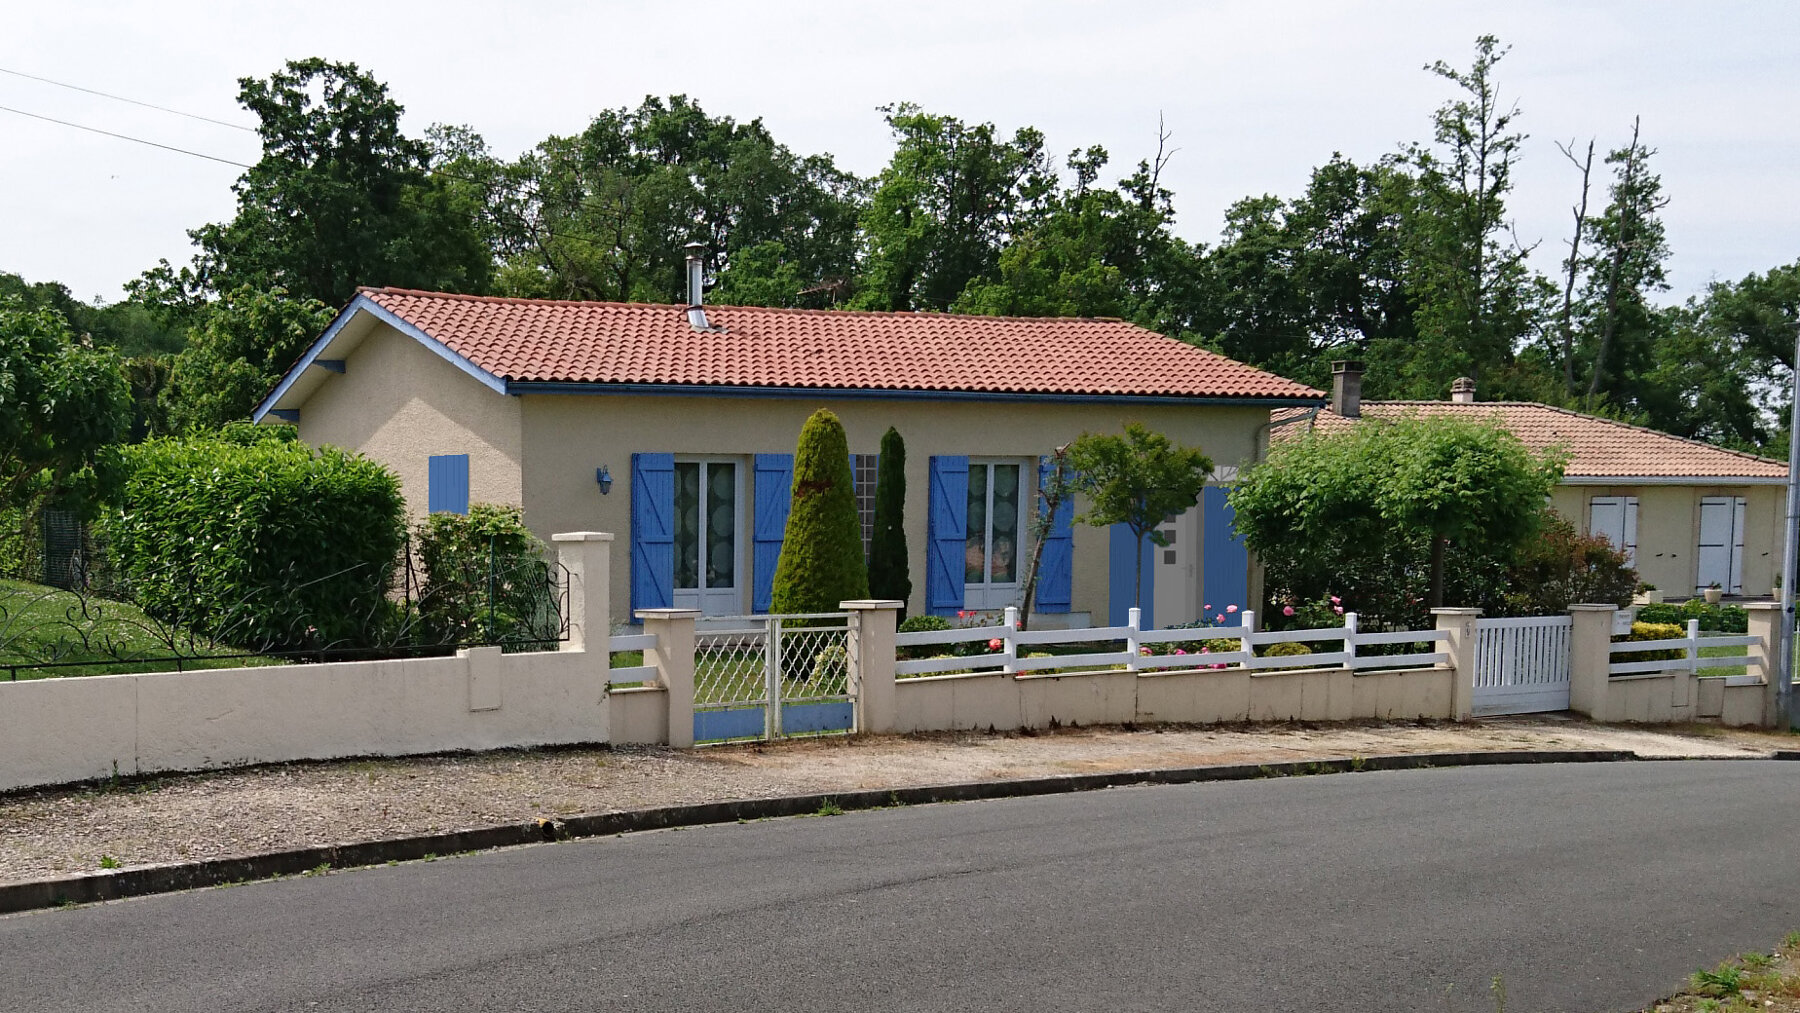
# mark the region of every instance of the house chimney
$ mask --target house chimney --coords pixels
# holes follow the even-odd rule
[[[706,245],[696,241],[685,245],[688,298],[687,314],[690,325],[695,331],[707,331],[711,329],[703,307],[704,279],[704,256],[707,250]]]
[[[1468,377],[1459,377],[1453,381],[1451,388],[1451,402],[1456,403],[1474,403],[1476,399],[1475,395],[1476,389],[1475,381]]]
[[[1332,363],[1333,384],[1331,408],[1336,414],[1348,418],[1359,418],[1361,414],[1361,388],[1364,366],[1361,361],[1349,360],[1337,360]]]

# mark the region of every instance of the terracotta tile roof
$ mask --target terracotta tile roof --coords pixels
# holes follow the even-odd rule
[[[609,383],[1228,398],[1323,399],[1320,391],[1119,320],[988,317],[944,314],[793,310],[721,306],[705,307],[714,332],[697,332],[687,323],[686,306],[508,299],[389,289],[364,289],[364,295],[495,376],[518,382]]]
[[[1472,418],[1496,418],[1534,451],[1558,445],[1572,455],[1565,474],[1569,478],[1640,477],[1666,479],[1711,478],[1785,479],[1788,471],[1784,463],[1645,428],[1539,403],[1521,402],[1364,401],[1362,405],[1363,417],[1393,417],[1407,414],[1454,415]],[[1319,412],[1314,424],[1322,432],[1340,431],[1357,423],[1327,409]],[[1303,408],[1273,412],[1275,420],[1296,418],[1307,413]],[[1301,423],[1272,430],[1281,439],[1305,427]]]

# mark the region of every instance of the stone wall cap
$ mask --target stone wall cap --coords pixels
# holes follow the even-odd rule
[[[898,610],[904,607],[905,603],[899,600],[886,600],[869,599],[865,600],[853,600],[840,602],[839,607],[846,610]]]
[[[641,620],[658,619],[663,620],[687,618],[697,619],[703,616],[703,611],[696,609],[668,608],[639,609],[633,614]]]
[[[590,531],[556,533],[551,536],[552,542],[611,542],[615,539],[614,533]]]
[[[1431,615],[1444,616],[1479,616],[1483,610],[1476,608],[1446,607],[1429,609]]]
[[[1619,606],[1611,604],[1597,603],[1584,603],[1567,605],[1567,611],[1574,612],[1588,612],[1619,611]]]
[[[1778,602],[1749,602],[1743,603],[1740,607],[1750,611],[1776,611],[1781,609],[1782,605]]]

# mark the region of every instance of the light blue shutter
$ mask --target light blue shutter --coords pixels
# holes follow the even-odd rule
[[[1033,605],[1034,610],[1041,613],[1068,613],[1072,607],[1072,527],[1073,505],[1072,496],[1061,503],[1053,516],[1043,544]],[[1040,489],[1048,480],[1053,468],[1048,459],[1040,459],[1039,476]],[[1042,505],[1040,500],[1039,511],[1041,515]]]
[[[753,586],[752,611],[759,614],[766,613],[771,609],[773,578],[779,562],[792,495],[793,457],[787,454],[757,454],[754,459],[753,474],[754,513],[752,546],[753,550],[752,572]]]
[[[1248,554],[1243,538],[1235,530],[1235,513],[1227,502],[1228,488],[1208,485],[1203,492],[1203,562],[1202,573],[1203,603],[1212,605],[1214,613],[1223,612],[1229,604],[1249,608],[1253,605],[1248,600]]]
[[[631,606],[634,613],[640,609],[673,607],[672,589],[674,564],[673,541],[674,463],[673,454],[655,453],[632,454],[631,519]]]
[[[467,514],[469,506],[469,455],[434,455],[428,459],[428,513],[444,512]]]
[[[952,615],[963,610],[969,462],[966,456],[939,455],[930,457],[927,547],[926,599],[928,612],[937,615]]]

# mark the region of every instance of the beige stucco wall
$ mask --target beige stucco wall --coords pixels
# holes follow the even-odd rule
[[[483,648],[455,657],[107,676],[0,683],[0,790],[140,773],[207,769],[241,764],[608,741],[610,730],[604,668],[594,656],[580,651],[502,655],[498,648]]]
[[[416,518],[426,514],[428,459],[432,455],[469,454],[470,501],[521,505],[522,430],[519,399],[494,392],[414,340],[376,322],[357,346],[345,356],[346,373],[327,377],[301,407],[299,429],[302,440],[314,446],[328,444],[356,450],[385,464],[400,475],[410,514]],[[578,529],[539,525],[536,530],[547,540],[551,532]]]
[[[793,453],[802,423],[817,407],[830,407],[844,423],[851,453],[877,453],[881,435],[891,424],[902,433],[908,449],[906,524],[914,592],[908,608],[923,611],[929,456],[937,454],[1034,459],[1086,431],[1118,432],[1128,420],[1140,422],[1180,443],[1201,446],[1219,465],[1249,462],[1259,427],[1267,423],[1267,408],[1079,405],[885,399],[676,397],[634,395],[523,395],[523,503],[528,523],[541,535],[560,530],[616,531],[624,543],[630,531],[631,455],[637,451],[738,457],[747,475],[752,453]],[[1103,622],[1107,613],[1108,531],[1076,524],[1073,608]],[[617,621],[628,619],[629,555],[623,551],[613,573],[613,612]],[[601,495],[594,476],[600,466],[607,466],[616,483],[609,495]],[[745,538],[739,572],[749,575],[748,543]],[[743,611],[749,611],[749,579],[743,579]],[[746,490],[746,511],[755,494]]]
[[[1597,496],[1634,496],[1639,499],[1636,562],[1640,578],[1674,597],[1693,594],[1697,585],[1700,500],[1706,496],[1738,496],[1746,499],[1743,565],[1743,594],[1750,597],[1771,595],[1781,562],[1785,487],[1776,485],[1629,485],[1611,486],[1562,484],[1555,489],[1551,500],[1555,509],[1584,532],[1588,532],[1589,502]]]

